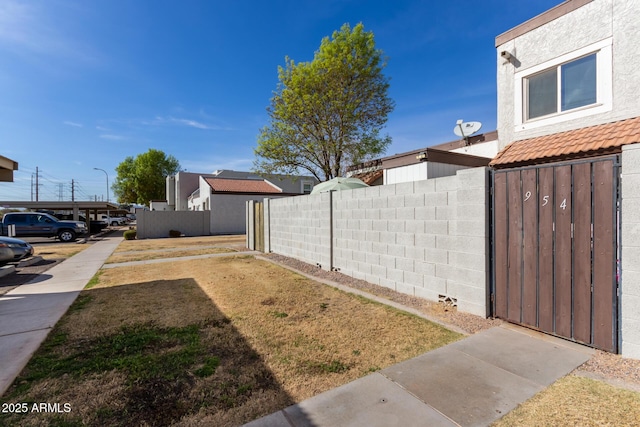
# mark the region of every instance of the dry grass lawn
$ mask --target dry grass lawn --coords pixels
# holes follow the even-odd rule
[[[380,369],[459,339],[459,335],[422,319],[323,285],[266,262],[245,255],[102,270],[91,289],[86,289],[56,327],[1,402],[69,402],[73,411],[67,414],[0,415],[0,425],[204,425],[227,426],[239,425]]]
[[[53,259],[68,258],[82,251],[91,245],[87,244],[81,244],[71,242],[73,243],[62,243],[50,244],[34,246],[34,256],[41,256],[45,259]]]
[[[570,375],[561,379],[545,390],[526,402],[494,424],[493,427],[524,426],[640,426],[640,393],[617,388],[602,382],[578,376]]]
[[[121,243],[116,250],[116,253],[120,252],[139,251],[157,250],[175,248],[214,245],[245,245],[245,235],[230,235],[228,236],[209,236],[189,237],[171,238],[153,239],[131,240],[126,240]]]
[[[234,250],[229,248],[223,248],[192,249],[188,249],[175,251],[158,250],[154,251],[136,251],[124,253],[116,253],[107,259],[106,263],[120,263],[124,262],[148,260],[155,259],[180,257],[200,255],[209,254],[213,254],[234,252]]]

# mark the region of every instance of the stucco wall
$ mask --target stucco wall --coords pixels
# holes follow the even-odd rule
[[[250,200],[262,201],[263,196],[255,195],[214,194],[210,196],[210,228],[211,234],[244,234],[246,231],[246,202]]]
[[[169,230],[177,230],[187,236],[196,236],[209,235],[209,212],[172,211],[150,211],[136,208],[137,238],[141,239],[150,238],[162,238],[169,237]]]
[[[182,211],[188,210],[188,199],[191,194],[199,186],[199,180],[201,176],[209,176],[196,173],[180,172],[175,177],[175,210]]]
[[[333,267],[348,275],[408,294],[436,300],[441,296],[456,298],[460,310],[483,316],[488,314],[487,296],[488,282],[488,185],[486,168],[459,170],[455,176],[405,183],[334,192],[331,205],[329,193],[269,201],[270,248],[274,252],[293,257],[326,269]]]
[[[423,162],[410,165],[386,169],[383,172],[383,176],[384,184],[387,185],[423,180],[427,180],[427,162]]]
[[[640,32],[640,2],[636,0],[595,0],[575,10],[497,47],[498,115],[498,127],[500,148],[513,141],[639,116],[640,110],[637,97],[640,92],[640,76],[637,72],[640,62],[640,46],[635,35]],[[613,96],[611,110],[593,115],[564,121],[532,129],[520,130],[515,128],[515,106],[516,90],[521,91],[520,87],[515,87],[515,74],[597,42],[602,41],[612,36],[612,90]],[[517,59],[516,64],[504,60],[499,54],[503,49],[513,53]]]
[[[433,162],[425,162],[415,164],[387,169],[383,171],[384,185],[418,181],[428,179],[455,175],[456,171],[469,168],[465,166],[449,164]]]

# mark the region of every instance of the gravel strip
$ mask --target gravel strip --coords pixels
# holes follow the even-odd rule
[[[624,358],[619,355],[597,350],[594,356],[587,362],[577,369],[577,374],[601,380],[609,383],[615,386],[622,387],[636,391],[640,391],[640,360]]]
[[[301,271],[312,276],[331,281],[353,288],[365,291],[417,310],[432,318],[438,319],[445,325],[454,325],[467,333],[471,334],[500,325],[502,321],[498,319],[487,319],[467,313],[459,312],[455,307],[441,303],[437,303],[398,292],[392,289],[372,284],[365,281],[356,279],[335,271],[326,271],[307,263],[295,259],[272,253],[262,255],[276,262]],[[618,355],[596,350],[595,355],[588,361],[576,370],[575,374],[585,376],[606,382],[614,386],[636,391],[640,390],[640,360],[624,358]]]

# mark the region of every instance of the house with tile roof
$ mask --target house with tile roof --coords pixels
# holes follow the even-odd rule
[[[640,3],[636,0],[569,0],[496,37],[499,152],[491,162],[493,195],[492,216],[493,277],[491,295],[494,316],[595,347],[640,359],[640,236],[636,231],[640,225],[640,116],[640,47],[636,36],[640,31]]]
[[[276,175],[265,178],[250,172],[227,170],[219,170],[209,174],[180,172],[173,176],[167,177],[167,195],[166,210],[185,211],[210,211],[211,234],[227,234],[244,233],[246,225],[245,220],[246,202],[250,200],[262,200],[267,197],[272,198],[288,197],[298,195],[309,194],[317,182],[314,177],[300,176],[295,177]]]

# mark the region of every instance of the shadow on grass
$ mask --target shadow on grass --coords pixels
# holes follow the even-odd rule
[[[215,425],[239,425],[284,408],[294,403],[259,355],[192,278],[149,282],[102,288],[94,288],[83,291],[0,401],[3,405],[18,402],[34,403],[43,402],[69,403],[70,412],[13,414],[0,413],[0,425],[142,425],[162,426],[177,423]]]

